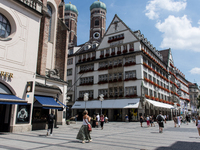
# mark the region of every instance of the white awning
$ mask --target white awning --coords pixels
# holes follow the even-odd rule
[[[160,107],[165,108],[172,109],[175,107],[169,104],[159,102],[152,100],[146,99],[148,102],[152,104],[156,107]]]
[[[102,101],[102,108],[105,109],[111,108],[115,109],[120,108],[120,109],[125,108],[138,108],[139,102],[140,99],[116,99],[118,100],[112,99],[114,100],[106,100]],[[101,101],[97,100],[92,100],[94,101],[86,101],[86,108],[89,109],[100,109],[101,107]],[[85,101],[76,101],[74,105],[73,104],[72,109],[84,109],[85,107]]]

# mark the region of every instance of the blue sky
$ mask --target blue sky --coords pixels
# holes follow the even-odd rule
[[[122,0],[100,0],[105,3],[107,8],[107,12],[106,27],[108,27],[112,20],[115,14],[117,14],[127,26],[133,30],[140,30],[144,35],[157,50],[161,50],[171,48],[175,66],[184,74],[187,80],[193,83],[200,85],[200,12],[199,8],[200,4],[200,0]],[[90,5],[96,0],[70,0],[72,1],[65,0],[65,4],[70,2],[76,6],[79,12],[77,28],[78,40],[78,44],[81,44],[89,40],[90,18]]]

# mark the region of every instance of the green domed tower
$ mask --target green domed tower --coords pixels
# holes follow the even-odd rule
[[[99,1],[95,1],[90,7],[90,16],[91,14],[90,19],[91,23],[90,24],[90,41],[101,41],[102,38],[106,30],[106,15],[107,11],[105,3],[102,2],[98,0]]]
[[[76,46],[77,46],[77,25],[78,11],[75,5],[71,4],[71,2],[67,4],[65,4],[65,13],[64,15],[65,23],[68,27],[70,31],[69,34],[69,47]]]

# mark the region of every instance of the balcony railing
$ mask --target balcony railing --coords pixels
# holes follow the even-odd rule
[[[35,10],[40,13],[42,13],[42,7],[43,5],[41,0],[16,0],[14,1],[19,1],[24,4]]]

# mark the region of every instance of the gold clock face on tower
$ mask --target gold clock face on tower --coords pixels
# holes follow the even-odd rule
[[[94,39],[99,39],[100,37],[100,33],[99,32],[95,32],[93,35]]]

